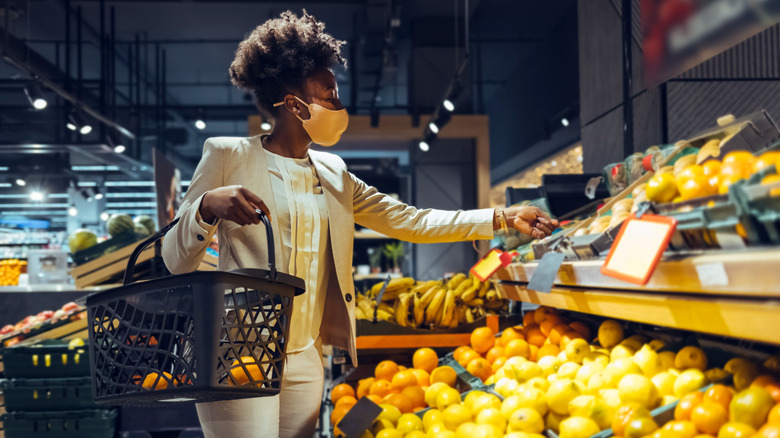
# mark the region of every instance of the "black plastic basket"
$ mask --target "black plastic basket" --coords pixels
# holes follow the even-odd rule
[[[304,291],[304,280],[275,271],[273,238],[268,218],[260,214],[265,224],[268,243],[269,270],[243,269],[227,272],[197,272],[167,277],[129,285],[136,256],[171,228],[176,221],[139,245],[128,263],[124,286],[91,295],[85,299],[89,314],[90,358],[94,399],[98,404],[140,406],[164,402],[200,402],[273,395],[278,394],[281,386],[293,299]]]
[[[2,389],[5,405],[7,411],[42,411],[88,409],[96,407],[92,397],[90,377],[80,378],[44,379],[19,379],[5,380],[0,383]]]
[[[18,346],[2,349],[2,356],[5,378],[52,378],[75,377],[86,377],[90,375],[89,359],[87,347],[70,347],[65,344],[40,344],[29,346]]]
[[[70,411],[34,412],[18,412],[8,413],[2,416],[5,436],[7,438],[114,438],[117,413],[113,410],[74,410]]]

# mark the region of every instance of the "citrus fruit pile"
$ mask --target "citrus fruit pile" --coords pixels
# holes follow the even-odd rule
[[[18,285],[20,274],[25,271],[26,271],[27,261],[18,259],[5,259],[0,261],[0,286],[13,286]]]

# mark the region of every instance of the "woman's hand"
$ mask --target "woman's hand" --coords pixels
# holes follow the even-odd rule
[[[558,221],[551,218],[537,207],[525,206],[518,206],[501,209],[496,209],[494,216],[494,230],[501,230],[501,217],[502,211],[508,228],[513,228],[524,234],[529,235],[538,239],[542,239],[550,235],[559,225]]]
[[[241,225],[258,224],[260,220],[256,212],[257,208],[261,210],[267,215],[270,221],[270,211],[263,201],[254,193],[240,185],[233,185],[212,190],[206,193],[202,200],[199,210],[202,219],[207,222],[212,223],[218,218],[229,220]]]

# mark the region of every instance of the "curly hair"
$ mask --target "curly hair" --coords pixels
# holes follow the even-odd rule
[[[325,25],[304,10],[301,17],[290,11],[283,12],[280,18],[269,20],[254,29],[239,45],[229,71],[232,83],[239,88],[255,95],[258,105],[272,114],[276,112],[273,104],[282,100],[284,95],[291,90],[301,90],[307,77],[321,68],[331,68],[337,65],[346,66],[346,61],[341,55],[341,46],[346,43],[324,32]]]

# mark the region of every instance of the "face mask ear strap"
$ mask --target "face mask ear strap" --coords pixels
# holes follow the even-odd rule
[[[294,97],[304,105],[308,108],[310,108],[310,105],[298,97],[296,96],[292,96]],[[276,107],[284,105],[286,103],[283,101],[273,104],[273,107]],[[305,120],[301,118],[299,114],[295,114],[295,116],[303,123],[307,122]]]

